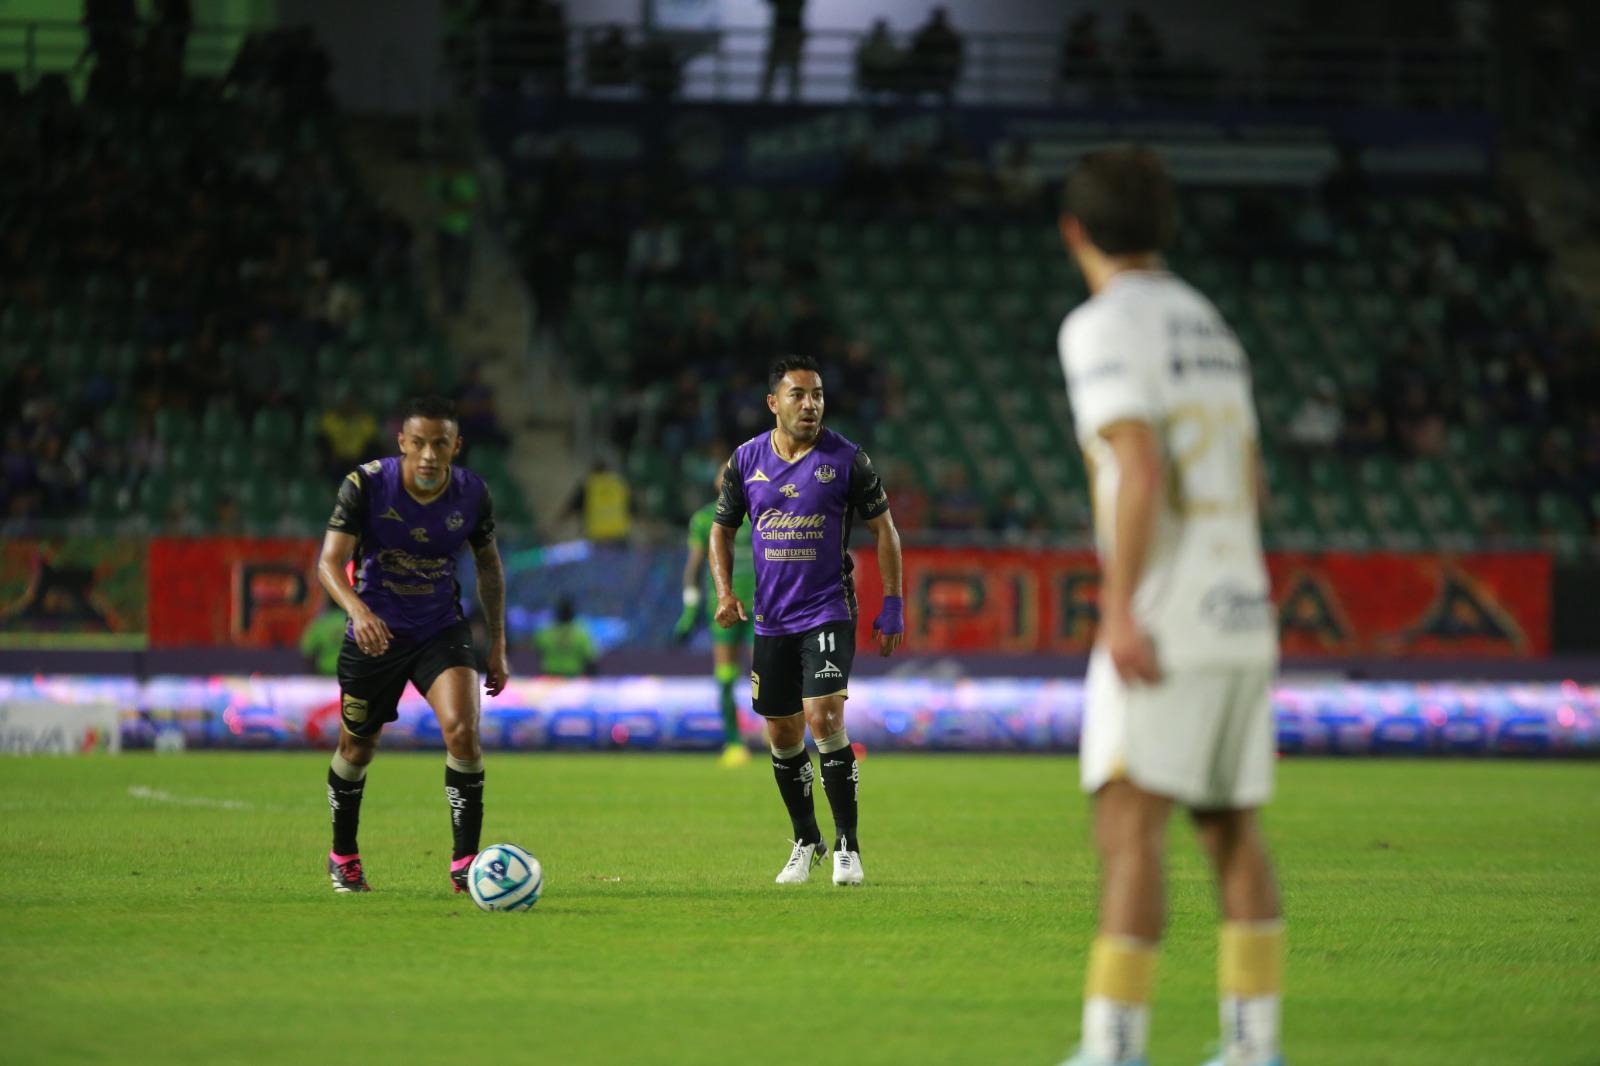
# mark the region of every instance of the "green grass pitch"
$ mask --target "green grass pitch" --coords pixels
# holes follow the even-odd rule
[[[546,897],[530,914],[483,915],[445,884],[449,834],[441,755],[381,755],[368,780],[362,842],[374,894],[338,897],[328,889],[324,755],[188,755],[0,762],[0,1059],[8,1063],[494,1062],[572,1064],[755,1063],[812,1060],[867,1064],[1055,1064],[1075,1042],[1085,950],[1093,927],[1094,867],[1074,761],[1065,758],[878,755],[862,765],[864,887],[775,886],[788,825],[763,759],[731,772],[697,756],[489,756],[485,840],[522,843],[545,863]],[[1280,763],[1279,799],[1266,816],[1291,922],[1285,1046],[1293,1066],[1600,1064],[1600,773],[1591,763],[1291,761]],[[1168,937],[1159,968],[1151,1059],[1158,1066],[1200,1063],[1215,1038],[1213,897],[1186,824],[1172,829]]]

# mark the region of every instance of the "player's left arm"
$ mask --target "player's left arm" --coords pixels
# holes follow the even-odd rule
[[[888,657],[901,646],[904,638],[903,589],[903,560],[900,538],[893,521],[885,488],[866,451],[858,451],[852,464],[848,503],[863,520],[876,542],[878,563],[883,587],[883,608],[873,624],[873,634],[878,643],[880,656]]]
[[[497,696],[504,690],[510,674],[506,640],[505,583],[503,566],[494,532],[495,527],[490,500],[486,490],[479,520],[469,537],[477,574],[478,595],[490,641],[485,688],[490,696]]]

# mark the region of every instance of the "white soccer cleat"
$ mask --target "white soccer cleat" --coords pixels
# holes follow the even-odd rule
[[[806,843],[795,841],[788,861],[775,879],[776,884],[795,884],[808,882],[812,868],[821,864],[827,855],[827,848],[822,842]]]
[[[834,852],[832,881],[836,885],[859,885],[863,883],[864,876],[858,851],[845,850],[843,839]]]

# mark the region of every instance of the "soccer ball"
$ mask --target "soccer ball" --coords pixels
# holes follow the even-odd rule
[[[501,843],[482,848],[470,865],[467,878],[469,894],[480,909],[487,911],[519,911],[531,909],[540,897],[543,881],[541,863],[525,850],[513,844]]]

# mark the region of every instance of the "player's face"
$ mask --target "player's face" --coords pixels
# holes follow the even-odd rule
[[[402,467],[405,475],[418,489],[427,492],[440,488],[445,482],[450,466],[459,452],[462,442],[455,422],[448,419],[432,419],[413,417],[405,422],[399,435],[399,444],[403,459]]]
[[[769,407],[776,415],[779,428],[792,439],[805,443],[815,441],[820,433],[824,410],[824,395],[820,375],[811,371],[790,371],[779,383],[775,391],[768,396]]]

